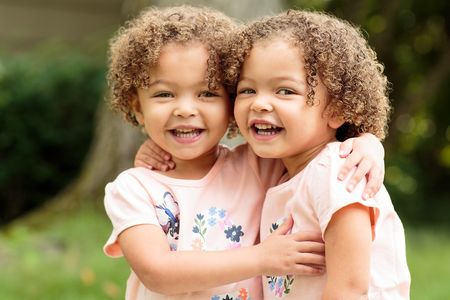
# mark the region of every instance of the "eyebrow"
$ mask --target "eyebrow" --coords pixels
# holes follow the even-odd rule
[[[276,77],[270,78],[270,82],[277,81],[290,81],[301,85],[306,86],[306,81],[305,81],[301,79],[297,79],[292,77],[284,76],[278,76],[280,77]],[[240,81],[250,81],[254,82],[255,80],[251,78],[247,77],[243,77],[238,80]]]

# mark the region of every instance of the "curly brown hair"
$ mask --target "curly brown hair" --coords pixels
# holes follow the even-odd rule
[[[370,47],[360,30],[349,23],[327,14],[320,12],[290,10],[275,16],[269,16],[242,26],[234,35],[229,44],[229,54],[225,63],[225,81],[227,86],[235,87],[239,79],[242,65],[255,43],[276,38],[283,38],[294,46],[300,48],[304,57],[306,76],[308,105],[314,105],[315,90],[319,77],[328,91],[328,98],[327,113],[341,118],[346,123],[338,129],[336,137],[340,140],[360,135],[365,132],[371,133],[381,139],[385,138],[387,131],[387,125],[391,109],[388,96],[389,84],[383,72],[384,67],[377,60],[376,54]]]
[[[225,46],[228,35],[234,30],[236,26],[233,20],[220,12],[207,8],[183,6],[165,8],[149,8],[141,12],[139,16],[125,24],[110,41],[109,54],[109,60],[108,81],[111,93],[110,98],[112,108],[123,113],[125,119],[138,126],[131,104],[131,100],[137,88],[144,88],[149,85],[151,76],[150,71],[151,67],[156,65],[162,48],[170,42],[181,43],[200,42],[207,47],[209,54],[207,65],[207,75],[208,87],[213,90],[217,89],[222,85],[223,79],[222,60],[227,50]]]

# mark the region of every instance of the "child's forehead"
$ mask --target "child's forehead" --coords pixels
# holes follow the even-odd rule
[[[192,40],[188,41],[169,41],[163,45],[162,46],[160,50],[160,54],[168,52],[180,52],[185,51],[189,49],[201,49],[207,51],[209,47],[208,48],[208,44],[199,40]]]
[[[301,42],[296,40],[290,35],[284,34],[279,35],[273,35],[269,37],[259,39],[254,41],[252,46],[252,50],[257,49],[262,49],[270,47],[271,48],[278,48],[280,51],[280,55],[282,55],[282,51],[286,49],[298,51],[299,55],[303,55],[304,51]]]

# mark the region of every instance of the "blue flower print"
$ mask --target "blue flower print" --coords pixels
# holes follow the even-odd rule
[[[245,234],[242,231],[242,227],[241,225],[237,226],[236,225],[232,225],[232,227],[230,227],[223,232],[226,234],[226,238],[229,239],[234,242],[240,242],[240,238]]]
[[[220,297],[216,295],[217,296],[214,296],[210,299],[213,300],[220,300]]]
[[[216,225],[217,221],[216,223],[216,218],[215,218],[212,217],[208,219],[208,225],[212,227],[212,226]]]
[[[194,233],[199,234],[202,238],[204,242],[205,240],[205,236],[207,229],[206,224],[206,220],[204,220],[204,215],[199,213],[199,214],[196,215],[195,221],[195,225],[192,230]]]
[[[219,216],[220,218],[224,218],[226,215],[226,211],[224,209],[220,209],[222,210],[219,210]]]
[[[216,207],[213,207],[209,208],[209,213],[212,217],[213,216],[217,213],[217,208]]]

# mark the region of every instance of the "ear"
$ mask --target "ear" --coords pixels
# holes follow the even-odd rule
[[[136,119],[140,125],[144,125],[144,117],[139,100],[137,95],[134,94],[131,99],[131,106],[136,118]]]
[[[328,120],[328,126],[333,129],[338,129],[340,127],[345,123],[343,119],[339,117],[330,117]]]

